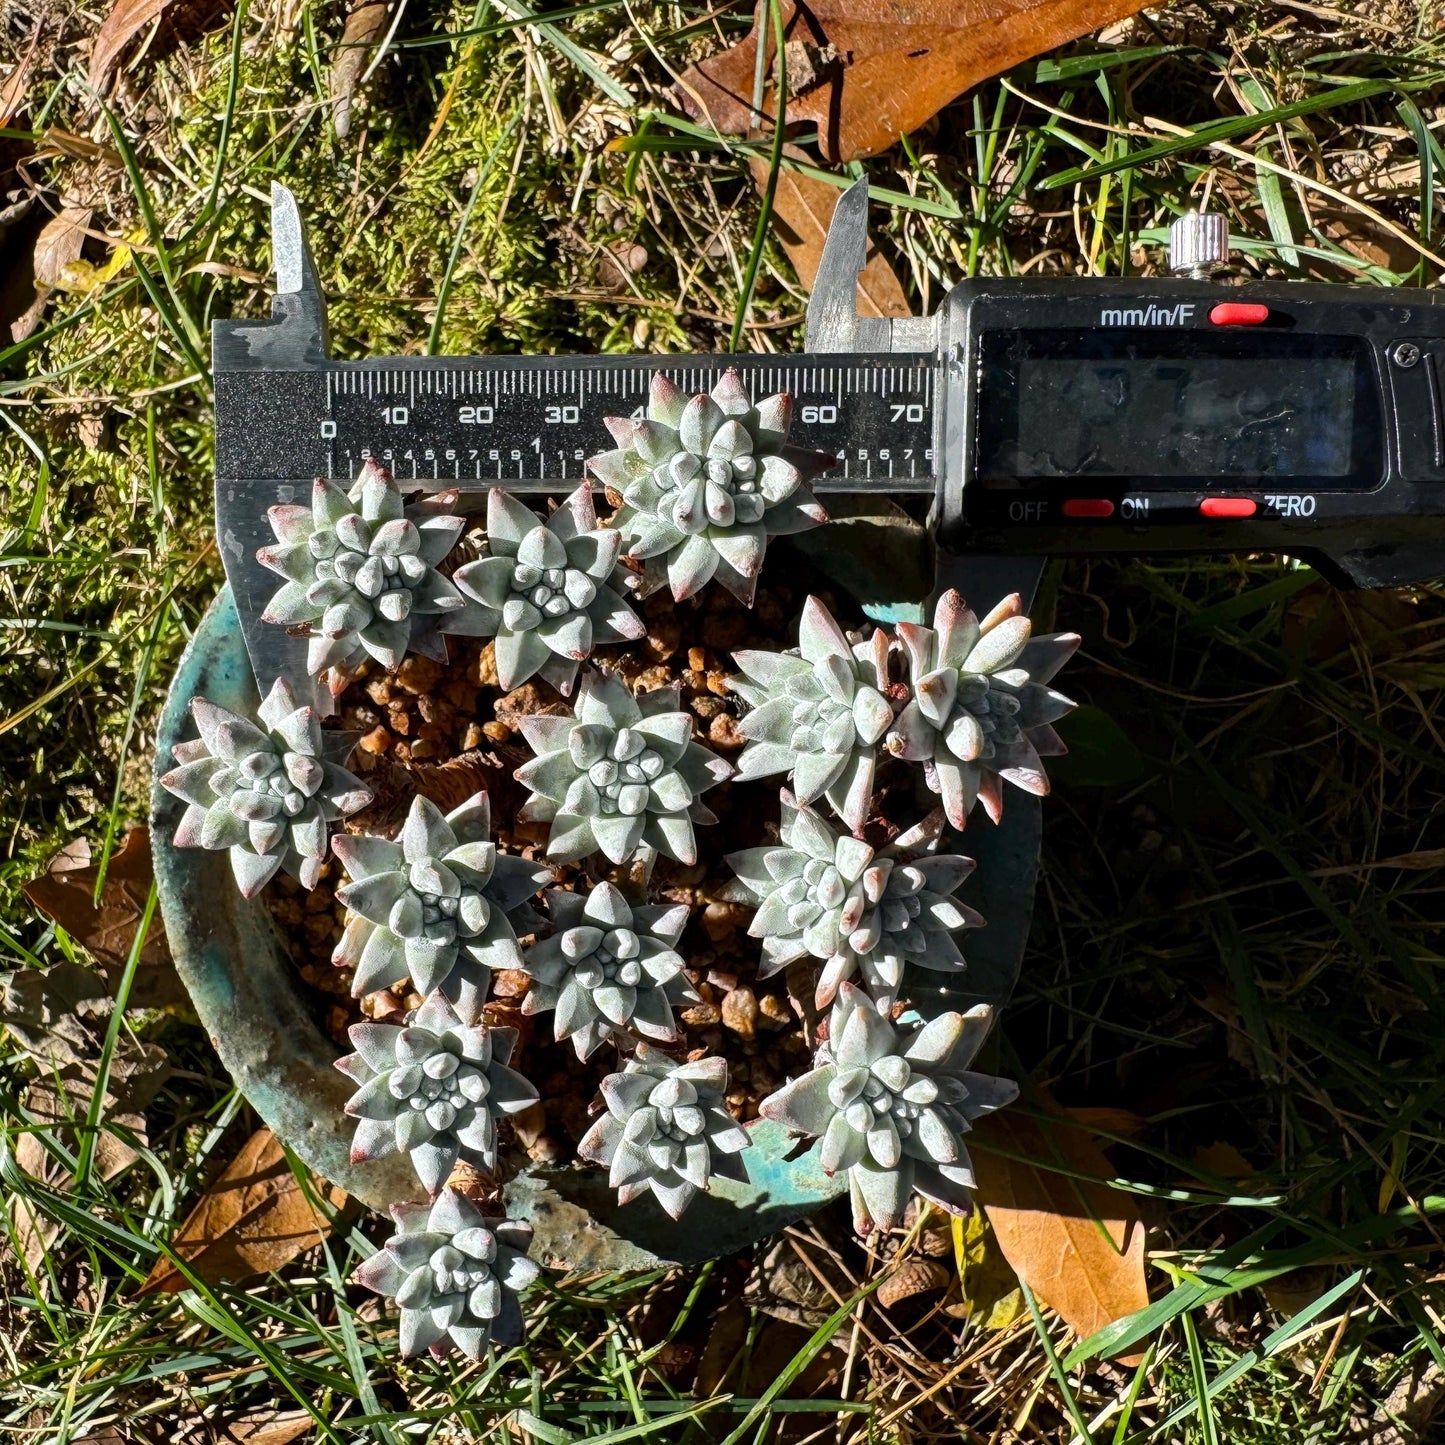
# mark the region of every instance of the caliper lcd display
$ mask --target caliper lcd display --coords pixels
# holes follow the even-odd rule
[[[982,339],[977,479],[996,488],[1054,484],[1063,479],[1113,480],[1126,485],[1202,490],[1253,483],[1313,489],[1372,488],[1380,479],[1378,407],[1368,352],[1354,337],[1203,331],[1192,329],[1131,335],[1087,329],[989,332]]]

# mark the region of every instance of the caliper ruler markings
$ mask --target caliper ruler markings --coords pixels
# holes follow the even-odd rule
[[[543,492],[584,479],[586,458],[609,446],[605,417],[634,414],[646,405],[651,376],[664,372],[691,394],[707,392],[730,365],[741,371],[755,396],[788,390],[794,397],[793,445],[833,455],[838,463],[818,482],[816,490],[933,496],[938,486],[934,456],[936,356],[883,353],[820,365],[802,358],[729,357],[577,358],[418,359],[407,362],[328,363],[317,368],[218,374],[218,411],[229,420],[218,432],[218,474],[230,480],[296,478],[314,475],[349,481],[369,456],[387,466],[400,480],[474,490],[500,484],[521,492]]]

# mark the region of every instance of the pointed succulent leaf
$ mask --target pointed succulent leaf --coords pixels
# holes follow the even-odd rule
[[[433,992],[406,1028],[364,1023],[349,1031],[357,1052],[337,1064],[352,1077],[368,1076],[347,1105],[347,1112],[368,1121],[386,1120],[392,1127],[391,1146],[409,1155],[425,1188],[435,1197],[458,1157],[486,1169],[496,1168],[495,1119],[536,1101],[536,1090],[504,1063],[512,1045],[510,1035],[494,1045],[494,1038],[509,1031],[490,1030],[483,1024],[467,1024],[443,995]]]
[[[484,838],[491,816],[484,794],[477,794],[446,815],[422,795],[413,800],[396,843],[354,834],[337,847],[349,880],[337,893],[349,913],[337,959],[354,965],[353,991],[358,997],[409,976],[421,994],[438,989],[465,1008],[464,1024],[472,1024],[484,997],[487,969],[515,967],[520,953],[509,916],[548,879],[551,871],[522,859],[498,854],[495,845]],[[359,958],[350,958],[347,940],[362,937],[352,924],[360,919],[370,924]]]
[[[190,804],[174,836],[178,846],[229,850],[234,876],[244,896],[251,897],[284,865],[309,887],[327,854],[330,823],[365,806],[372,796],[359,779],[328,759],[337,734],[324,735],[311,709],[298,707],[291,688],[279,678],[261,705],[254,722],[198,697],[191,704],[202,738],[176,746],[175,755],[180,766],[160,778],[161,785]]]
[[[820,1165],[828,1173],[847,1172],[857,1227],[890,1229],[900,1223],[914,1184],[931,1198],[944,1197],[947,1209],[966,1207],[970,1177],[962,1141],[971,1120],[1010,1101],[1018,1090],[1008,1081],[966,1072],[964,1067],[988,1026],[991,1014],[983,1007],[964,1015],[944,1012],[918,1030],[903,1032],[877,1012],[874,1001],[860,989],[844,981],[831,1011],[827,1041],[818,1052],[813,1069],[761,1101],[760,1112],[796,1133],[821,1140]]]
[[[621,491],[627,503],[612,518],[632,559],[650,561],[641,585],[644,594],[666,579],[678,601],[693,595],[714,577],[750,606],[768,537],[824,520],[807,484],[819,465],[812,458],[807,469],[780,456],[791,417],[790,398],[780,395],[752,404],[739,371],[728,369],[709,394],[686,398],[666,376],[655,374],[647,418],[606,420],[618,448],[591,459],[587,466],[603,484]]]
[[[655,1038],[675,1038],[674,1002],[697,998],[683,972],[684,960],[672,946],[685,924],[687,908],[630,908],[622,892],[609,882],[596,883],[586,898],[579,920],[567,927],[566,920],[575,917],[575,895],[558,890],[547,893],[549,908],[561,931],[525,950],[521,967],[547,989],[545,995],[535,987],[529,997],[538,999],[531,1012],[554,1008],[554,1038],[571,1039],[579,1058],[585,1058],[607,1035],[641,1032]]]
[[[399,487],[388,471],[369,459],[349,492],[319,478],[314,487],[312,509],[274,508],[267,515],[280,545],[259,549],[257,561],[288,580],[266,605],[265,619],[310,636],[307,667],[314,674],[334,668],[349,669],[369,655],[395,667],[412,644],[413,617],[439,615],[459,609],[463,598],[435,569],[460,533],[462,519],[446,516],[458,497],[455,492],[439,494],[413,507],[404,507]]]
[[[932,628],[900,623],[899,634],[908,662],[913,698],[887,731],[883,746],[896,757],[930,762],[924,777],[943,799],[949,823],[962,829],[974,804],[980,797],[995,822],[1002,809],[1002,780],[1038,795],[1048,791],[1040,756],[1054,752],[1058,739],[1051,726],[1075,705],[1048,684],[1080,640],[1073,633],[1034,637],[1018,596],[1007,597],[980,622],[956,591],[950,590],[938,600]]]
[[[731,774],[729,766],[705,748],[691,742],[692,723],[689,715],[678,710],[674,689],[662,689],[636,700],[613,673],[585,673],[572,719],[523,719],[522,731],[537,755],[514,774],[531,792],[523,815],[542,820],[546,804],[561,803],[551,814],[548,855],[566,863],[599,851],[618,864],[625,863],[645,840],[670,856],[692,862],[692,822],[699,794]]]
[[[671,1217],[678,1218],[699,1189],[707,1187],[721,1160],[741,1153],[748,1143],[747,1133],[736,1125],[725,1108],[726,1070],[721,1060],[706,1060],[707,1068],[678,1063],[646,1043],[641,1043],[620,1072],[606,1077],[601,1086],[607,1108],[580,1142],[577,1152],[583,1158],[609,1169],[609,1181],[624,1204],[648,1189]]]
[[[453,581],[468,604],[443,620],[442,630],[470,635],[495,636],[498,673],[503,688],[514,688],[541,672],[565,695],[570,693],[580,661],[589,656],[597,639],[643,634],[642,623],[616,593],[599,585],[610,574],[620,543],[618,532],[597,528],[588,485],[582,486],[545,520],[500,487],[491,491],[488,508],[489,556],[456,570]]]
[[[429,1211],[423,1206],[393,1209],[399,1228],[376,1253],[363,1262],[352,1275],[356,1283],[394,1299],[400,1311],[400,1349],[405,1356],[427,1349],[440,1358],[454,1347],[476,1360],[489,1343],[511,1345],[521,1336],[517,1295],[538,1277],[537,1267],[524,1256],[531,1239],[530,1227],[520,1222],[487,1219],[469,1199],[449,1188],[443,1188]]]
[[[740,730],[749,740],[738,760],[739,775],[747,778],[788,771],[798,796],[806,802],[827,797],[851,829],[861,830],[870,809],[877,746],[889,733],[904,703],[879,690],[889,686],[888,671],[898,650],[880,630],[856,647],[821,602],[810,596],[799,621],[799,646],[796,654],[749,651],[734,655],[742,672],[728,683],[752,708],[741,719]]]

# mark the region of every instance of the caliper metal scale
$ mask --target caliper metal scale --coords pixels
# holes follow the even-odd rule
[[[932,317],[888,320],[857,315],[857,279],[866,257],[867,188],[862,181],[840,196],[808,307],[803,355],[395,357],[341,363],[329,359],[325,304],[293,194],[276,184],[271,201],[276,288],[270,320],[214,323],[217,535],[261,692],[280,673],[305,686],[304,642],[259,619],[277,581],[254,557],[271,539],[265,512],[277,502],[303,500],[314,475],[349,482],[369,455],[420,489],[565,494],[584,480],[584,459],[609,445],[603,419],[644,406],[651,375],[662,370],[690,393],[705,391],[732,365],[757,397],[784,390],[795,397],[793,442],[839,458],[814,491],[877,495],[905,505],[934,536],[941,584],[959,580],[972,600],[1025,584],[1044,555],[1279,551],[1306,558],[1339,583],[1380,587],[1445,572],[1445,298],[1437,291],[1265,282],[1226,285],[1213,278],[1229,253],[1222,217],[1186,216],[1173,229],[1171,279],[1011,278],[960,282]]]

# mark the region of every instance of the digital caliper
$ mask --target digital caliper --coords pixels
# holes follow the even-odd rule
[[[1013,278],[961,281],[931,318],[861,318],[856,283],[866,257],[867,185],[861,181],[840,196],[809,302],[803,355],[401,357],[330,361],[325,305],[293,195],[277,184],[271,205],[277,289],[270,321],[216,321],[213,334],[216,419],[217,535],[262,690],[279,671],[303,675],[281,630],[259,622],[276,580],[254,558],[271,539],[265,512],[319,476],[350,481],[370,456],[419,489],[565,494],[583,481],[585,459],[609,445],[603,420],[644,406],[651,374],[665,372],[690,394],[707,390],[731,366],[757,396],[785,390],[794,397],[793,443],[837,457],[815,492],[875,494],[901,504],[931,529],[940,552],[984,557],[1278,551],[1306,559],[1338,583],[1381,587],[1445,573],[1445,300],[1435,291],[1271,282],[1224,284],[1210,279],[1229,255],[1223,217],[1185,215],[1171,230],[1171,279]]]

